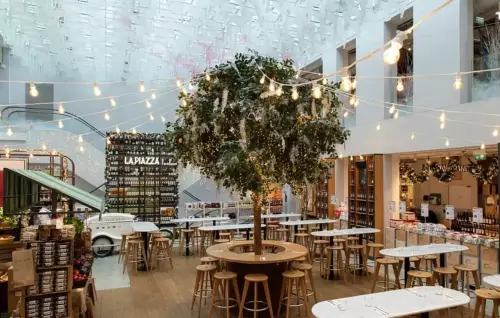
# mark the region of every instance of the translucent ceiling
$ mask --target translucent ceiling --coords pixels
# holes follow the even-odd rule
[[[395,0],[186,0],[0,0],[0,31],[6,44],[12,47],[11,53],[18,58],[15,62],[29,69],[37,80],[48,79],[83,81],[110,81],[166,78],[177,76],[188,77],[191,73],[203,71],[206,66],[212,66],[250,48],[255,49],[261,53],[283,58],[290,57],[302,65],[321,54],[325,49],[343,38],[342,34],[347,28],[362,24],[366,12],[375,12],[385,7],[393,10],[409,1]]]

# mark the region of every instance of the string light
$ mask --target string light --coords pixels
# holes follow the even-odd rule
[[[347,110],[346,110],[343,115],[344,117],[348,117],[349,113]]]
[[[188,93],[185,87],[182,87],[182,93],[185,95],[189,94]]]
[[[356,100],[355,96],[353,95],[352,95],[349,100],[349,104],[352,105],[354,105]]]
[[[440,125],[440,129],[443,130],[445,127],[445,122],[442,122]]]
[[[460,90],[463,86],[461,73],[457,73],[455,82],[454,82],[453,86],[456,90]]]
[[[189,83],[189,87],[188,85],[189,90],[193,90],[194,88],[193,84],[190,82]]]
[[[300,75],[300,70],[298,70],[295,75],[295,79],[299,79]]]
[[[480,149],[483,150],[485,149],[485,144],[483,143],[481,143]]]
[[[182,98],[182,102],[183,106],[187,106],[187,102],[185,98]]]
[[[260,80],[260,84],[264,84],[265,82],[265,75],[263,75]]]
[[[283,90],[281,85],[279,85],[277,90],[276,91],[277,96],[281,96],[283,94]]]
[[[182,85],[182,80],[181,82],[180,78],[176,78],[176,85],[179,89]]]
[[[81,143],[83,142],[83,139],[82,135],[79,135],[78,142]]]
[[[360,155],[359,158],[361,160],[365,159],[364,158],[363,155]]]
[[[391,65],[397,63],[400,57],[400,49],[402,48],[404,40],[406,40],[407,36],[405,32],[401,31],[398,30],[396,35],[391,42],[390,48],[389,48],[385,51],[383,55],[383,59],[385,63]]]
[[[353,161],[353,156],[350,156],[350,161]]]
[[[59,115],[60,114],[64,114],[65,110],[62,103],[59,103],[58,108]]]
[[[152,89],[151,97],[152,99],[156,99],[156,89]]]
[[[492,133],[493,136],[496,137],[498,136],[499,132],[497,128],[495,128]]]
[[[33,82],[31,83],[30,84],[30,96],[34,97],[38,97],[39,96],[39,92],[38,91],[35,83]]]
[[[292,90],[292,95],[291,95],[293,100],[297,100],[299,97],[299,95],[296,87],[293,87]]]
[[[275,86],[273,81],[271,79],[269,86],[269,91],[271,92],[275,92]]]
[[[151,106],[152,106],[150,101],[148,100],[146,100],[146,106],[147,108],[151,108]]]
[[[13,134],[13,132],[10,126],[9,128],[8,126],[7,130],[7,134],[8,136],[12,136]]]
[[[339,159],[342,159],[343,158],[343,154],[341,152],[338,156]]]
[[[162,123],[163,122],[167,121],[166,120],[164,116],[161,116]]]
[[[390,108],[389,109],[389,113],[392,114],[394,113],[395,109],[395,104],[392,104]]]
[[[317,99],[321,98],[322,95],[321,88],[319,85],[315,85],[317,86],[314,86],[313,91],[313,96]]]
[[[32,153],[30,153],[29,156],[29,158],[33,158],[34,157]]]
[[[353,106],[356,107],[359,105],[360,101],[357,97],[356,99]]]
[[[109,121],[110,117],[107,111],[105,111],[104,114],[104,119],[107,121]]]
[[[352,87],[352,85],[349,74],[348,75],[347,69],[344,69],[343,74],[341,78],[341,89],[344,91],[350,91]]]
[[[94,83],[93,86],[93,92],[96,97],[100,96],[101,95],[101,91],[97,83]]]
[[[355,76],[351,84],[352,89],[356,89],[357,85],[357,80]]]
[[[64,126],[62,120],[59,120],[58,123],[58,128],[62,129]]]
[[[206,81],[210,82],[211,80],[210,74],[207,72],[206,74],[205,72],[205,77]]]
[[[52,156],[53,154],[53,156],[57,155],[57,151],[55,150],[54,149],[51,153]]]
[[[118,135],[120,132],[120,130],[117,124],[115,127],[115,130]]]
[[[411,135],[411,140],[414,140],[415,139],[415,135],[413,132]]]
[[[397,86],[396,87],[397,91],[401,92],[402,90],[403,92],[404,88],[403,82],[401,78],[399,78],[397,82]]]
[[[112,96],[110,99],[110,103],[112,107],[115,107],[116,106],[116,102],[114,98]]]
[[[323,78],[322,83],[324,85],[328,84],[328,79],[327,78]]]
[[[139,84],[139,91],[141,92],[145,92],[145,89],[144,82],[142,79]]]
[[[154,117],[151,112],[149,115],[150,120],[153,121],[154,119]]]
[[[381,128],[381,124],[379,122],[376,127],[376,129],[378,132]]]
[[[445,147],[446,145],[448,147],[450,143],[448,139],[446,139],[445,143]]]
[[[442,123],[445,122],[446,118],[446,115],[444,111],[443,110],[440,116],[440,120]]]
[[[398,119],[399,117],[399,111],[398,110],[394,113],[393,117],[394,119]]]
[[[42,143],[42,150],[44,150],[45,152],[46,148],[46,144],[44,143]]]
[[[80,152],[84,152],[84,147],[85,146],[81,145],[79,147]]]
[[[445,158],[445,160],[449,160],[449,156],[448,154]]]
[[[132,128],[132,134],[135,135],[136,135],[137,131],[136,133],[136,128],[134,128],[136,127]]]

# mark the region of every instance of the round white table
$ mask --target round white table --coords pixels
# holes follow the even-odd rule
[[[196,218],[192,217],[194,218],[186,218],[174,219],[169,222],[180,224],[185,223],[185,228],[188,229],[192,223],[196,223],[201,222],[199,223],[208,222],[213,222],[214,227],[215,226],[217,221],[218,222],[227,220],[231,220],[230,219],[229,217],[212,217]],[[188,233],[187,233],[185,242],[186,242],[185,252],[185,256],[190,256],[189,242],[190,238]]]
[[[223,230],[235,230],[244,229],[246,233],[246,239],[249,240],[250,238],[250,229],[254,229],[254,224],[252,223],[248,223],[250,224],[229,224],[213,226],[200,227],[199,230],[204,231],[218,231],[216,232]],[[265,228],[266,226],[265,224],[261,224],[261,228]]]
[[[498,274],[496,275],[492,275],[483,277],[483,282],[486,284],[491,286],[495,288],[500,288],[500,275]]]

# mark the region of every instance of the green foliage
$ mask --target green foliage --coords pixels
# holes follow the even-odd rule
[[[324,179],[328,174],[329,164],[321,158],[327,157],[333,158],[337,156],[336,145],[344,144],[350,133],[339,122],[339,113],[340,103],[334,91],[339,86],[327,84],[322,90],[322,96],[319,100],[312,97],[311,85],[304,85],[297,88],[300,97],[296,100],[292,100],[292,89],[284,86],[282,96],[274,95],[263,99],[260,95],[269,91],[269,79],[264,85],[259,82],[262,77],[262,71],[278,83],[295,83],[295,73],[292,60],[277,61],[275,58],[263,57],[252,51],[252,55],[236,54],[234,61],[220,64],[206,72],[211,76],[209,81],[204,75],[192,80],[198,88],[196,92],[187,94],[181,93],[178,98],[186,103],[177,109],[178,118],[176,122],[167,124],[166,139],[174,146],[174,150],[179,160],[185,164],[191,164],[200,168],[203,174],[213,179],[218,184],[244,194],[248,191],[265,194],[272,184],[290,184],[296,192],[308,183],[315,183]]]
[[[77,234],[81,234],[83,231],[85,227],[84,222],[76,218],[72,217],[68,217],[64,219],[64,224],[67,225],[73,225],[75,229],[75,233]]]

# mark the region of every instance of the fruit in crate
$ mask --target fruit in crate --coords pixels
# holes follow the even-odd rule
[[[88,279],[88,274],[81,274],[78,270],[74,270],[73,275],[73,280],[76,281],[80,281]]]

